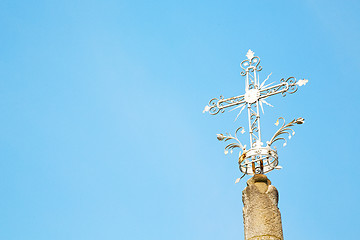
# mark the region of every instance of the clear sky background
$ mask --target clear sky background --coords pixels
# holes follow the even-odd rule
[[[272,72],[270,80],[278,82],[282,77],[308,78],[310,82],[296,93],[285,97],[275,96],[268,100],[275,108],[266,107],[262,120],[263,135],[267,140],[278,128],[273,124],[280,115],[289,120],[298,117],[305,117],[305,124],[295,128],[296,134],[285,148],[279,147],[281,170],[268,173],[269,177],[280,193],[279,207],[281,211],[285,238],[294,240],[331,239],[358,239],[360,190],[359,183],[359,146],[360,32],[359,1],[196,1],[115,1],[101,0],[25,1],[1,0],[0,6],[0,240],[90,240],[94,239],[155,240],[243,239],[243,228],[241,195],[247,179],[235,185],[234,180],[240,176],[236,155],[223,155],[224,143],[216,141],[216,133],[232,132],[239,126],[247,126],[245,114],[235,123],[236,112],[215,115],[202,114],[203,108],[212,97],[240,95],[244,92],[244,78],[240,76],[240,63],[250,47],[261,59],[262,79]]]

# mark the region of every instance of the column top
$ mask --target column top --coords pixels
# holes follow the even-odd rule
[[[255,183],[262,182],[266,183],[268,186],[271,185],[271,181],[268,179],[266,175],[262,174],[255,174],[254,176],[247,181],[247,185],[249,186],[250,185],[254,185]]]

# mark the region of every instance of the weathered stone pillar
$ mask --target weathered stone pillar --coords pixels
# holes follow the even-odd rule
[[[281,215],[278,206],[278,190],[272,185],[270,180],[264,174],[257,174],[247,181],[247,186],[242,193],[242,198],[244,205],[243,210],[244,226],[245,240],[283,240],[283,235],[281,219]]]

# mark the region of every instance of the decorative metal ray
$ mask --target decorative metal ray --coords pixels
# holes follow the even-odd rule
[[[280,117],[274,125],[279,125],[279,120],[283,120],[283,124],[270,140],[265,143],[267,144],[264,148],[261,138],[260,119],[259,108],[263,109],[263,104],[273,107],[265,99],[271,96],[279,94],[283,96],[294,93],[298,90],[298,86],[303,86],[309,81],[306,79],[301,79],[297,80],[293,77],[286,78],[281,79],[279,84],[265,84],[271,74],[260,84],[258,72],[262,70],[259,57],[255,56],[253,51],[249,50],[246,55],[247,59],[241,62],[240,66],[243,70],[240,74],[245,77],[245,94],[234,97],[226,98],[222,96],[210,100],[208,105],[205,107],[203,112],[208,112],[213,115],[220,113],[224,113],[226,109],[233,107],[230,111],[241,108],[235,120],[237,119],[243,110],[247,107],[248,113],[250,144],[249,149],[238,140],[237,133],[241,128],[242,135],[245,131],[243,127],[239,127],[236,131],[234,137],[229,134],[216,134],[219,141],[227,141],[232,140],[236,142],[228,144],[225,148],[225,155],[230,151],[232,153],[234,148],[240,148],[239,157],[239,169],[244,175],[236,180],[237,182],[246,175],[252,175],[270,172],[274,169],[282,169],[278,164],[278,156],[276,147],[272,148],[272,144],[279,140],[285,141],[283,145],[286,146],[286,140],[282,135],[287,134],[289,139],[296,133],[290,128],[297,124],[304,124],[304,118],[293,119],[290,123],[286,124],[284,119]]]

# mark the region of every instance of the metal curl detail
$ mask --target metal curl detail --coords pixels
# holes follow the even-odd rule
[[[241,71],[240,75],[244,76],[248,73],[246,72],[251,72],[258,71],[258,72],[262,70],[262,66],[259,65],[261,60],[260,59],[258,56],[255,56],[250,59],[243,60],[240,64],[240,67],[246,71]]]
[[[285,81],[289,84],[289,88],[288,93],[291,94],[295,93],[298,89],[297,81],[296,78],[292,77],[290,77]]]
[[[209,103],[209,113],[212,115],[217,115],[215,114],[219,113],[220,109],[217,107],[217,103],[218,99],[216,98],[214,98],[210,100]]]

